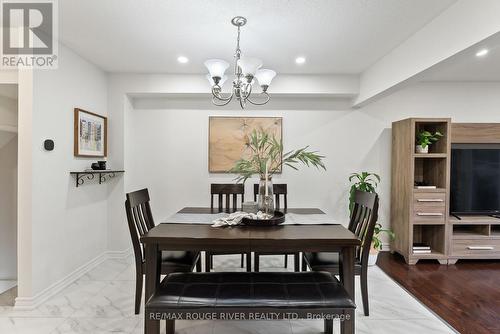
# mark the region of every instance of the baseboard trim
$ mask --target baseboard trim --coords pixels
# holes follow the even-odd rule
[[[125,258],[131,254],[131,250],[130,248],[123,251],[107,251],[98,256],[76,269],[65,277],[51,285],[34,296],[32,297],[17,297],[15,300],[15,304],[14,309],[27,311],[35,309],[44,302],[64,289],[93,269],[108,259],[120,259]]]

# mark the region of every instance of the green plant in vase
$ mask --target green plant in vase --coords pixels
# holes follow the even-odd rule
[[[272,203],[272,176],[281,171],[284,165],[298,171],[298,165],[302,164],[308,167],[314,166],[315,168],[327,170],[323,160],[325,157],[321,155],[316,151],[310,151],[308,145],[300,149],[289,151],[283,154],[283,145],[282,140],[277,140],[275,136],[271,135],[261,129],[255,130],[247,137],[247,156],[237,161],[234,166],[228,171],[239,175],[235,181],[243,183],[254,175],[259,175],[260,179],[259,192],[259,209],[266,212],[274,210],[274,203]]]
[[[434,133],[429,132],[429,131],[424,130],[419,132],[418,132],[416,136],[416,153],[428,153],[429,149],[429,146],[435,143],[440,140],[443,136],[438,130]]]
[[[372,244],[373,242],[373,248],[377,250],[377,251],[381,251],[382,249],[382,242],[380,238],[380,235],[384,233],[388,235],[388,236],[391,241],[395,240],[395,233],[390,229],[384,229],[380,223],[376,223],[375,225],[373,239]]]
[[[354,195],[356,190],[372,193],[376,193],[376,189],[380,181],[380,177],[378,174],[367,172],[362,172],[360,173],[352,173],[349,178],[349,182],[354,182],[351,186],[350,190],[349,205],[349,210],[351,214],[354,206]]]
[[[378,174],[367,172],[362,172],[360,173],[352,173],[349,178],[349,182],[353,182],[350,189],[349,210],[351,214],[354,206],[354,197],[356,190],[372,193],[376,193],[376,189],[381,180]],[[376,223],[372,240],[372,245],[368,260],[368,265],[375,265],[379,252],[382,248],[382,242],[380,238],[381,234],[385,233],[389,236],[390,240],[395,240],[395,233],[390,229],[384,229],[380,223]]]

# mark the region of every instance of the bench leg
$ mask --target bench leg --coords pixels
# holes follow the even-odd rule
[[[166,334],[174,334],[175,332],[175,320],[166,320]]]
[[[294,271],[296,272],[300,272],[300,253],[295,253],[294,256]]]
[[[324,319],[324,333],[327,334],[333,334],[333,319],[327,320],[329,319]]]

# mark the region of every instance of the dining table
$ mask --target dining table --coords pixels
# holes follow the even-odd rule
[[[320,219],[325,213],[317,208],[288,208],[285,213],[287,217],[284,224],[273,226],[253,226],[241,225],[226,227],[212,227],[211,223],[214,217],[219,217],[224,214],[213,209],[202,207],[185,207],[174,215],[172,219],[167,219],[150,230],[140,239],[145,247],[145,304],[160,285],[161,251],[198,251],[248,253],[255,252],[338,252],[340,260],[340,281],[354,302],[354,282],[355,278],[354,271],[356,248],[362,243],[352,232],[342,225],[334,222]],[[148,319],[145,313],[145,334],[159,334],[160,328],[160,321]],[[352,312],[351,320],[347,321],[341,321],[341,333],[346,334],[354,333],[355,323],[354,312]]]

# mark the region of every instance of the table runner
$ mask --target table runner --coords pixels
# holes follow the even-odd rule
[[[203,214],[181,213],[177,213],[161,221],[162,224],[176,224],[180,223],[185,224],[205,224],[209,225],[213,224],[213,221],[219,218],[227,216],[227,213]],[[326,214],[305,214],[287,213],[286,216],[285,221],[282,225],[322,225],[324,224],[335,225],[339,224],[334,218]]]

